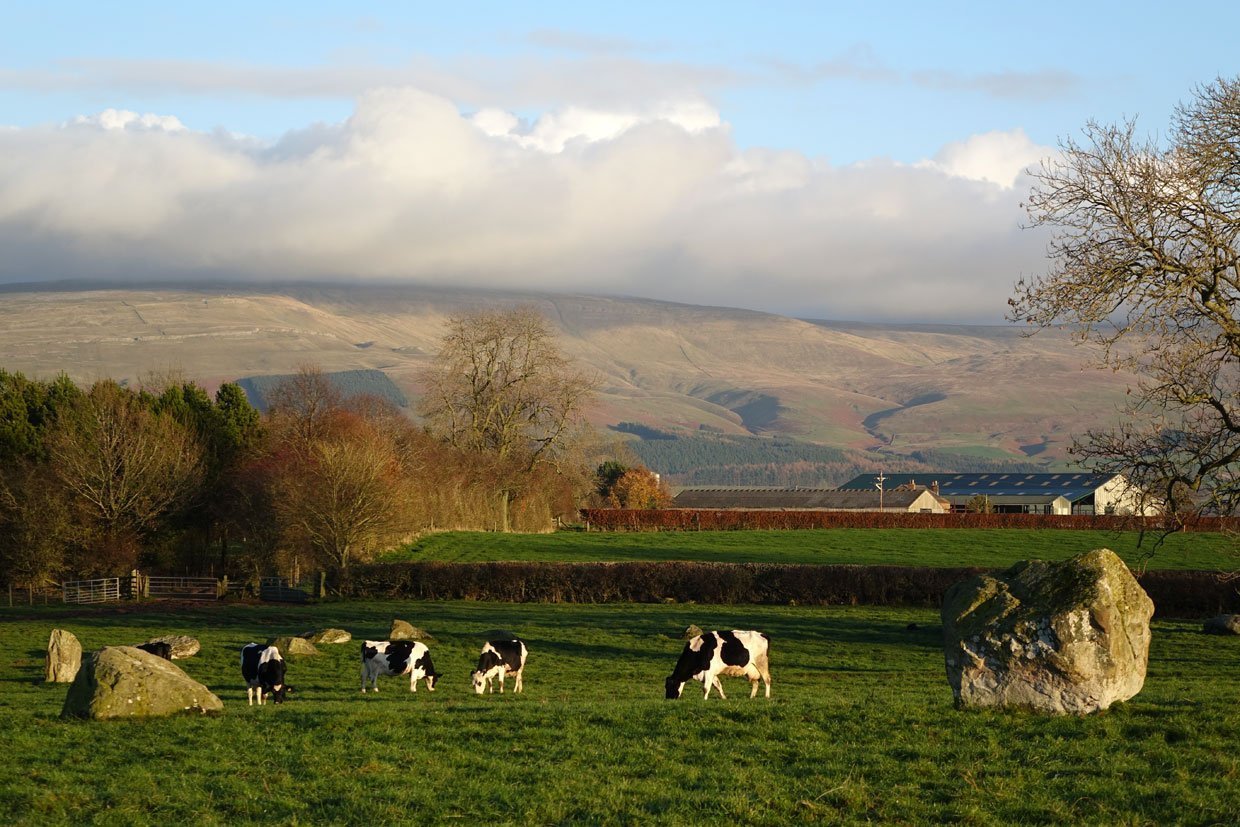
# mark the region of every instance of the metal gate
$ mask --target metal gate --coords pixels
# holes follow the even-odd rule
[[[79,581],[67,581],[62,584],[62,595],[65,603],[82,604],[91,604],[121,600],[120,578],[104,578],[100,579]]]

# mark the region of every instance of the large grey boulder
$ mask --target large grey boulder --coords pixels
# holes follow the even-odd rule
[[[394,641],[401,640],[409,640],[427,642],[435,642],[434,637],[424,630],[414,626],[405,621],[398,619],[393,619],[390,629],[388,640]]]
[[[309,631],[299,636],[313,644],[343,644],[352,641],[352,634],[345,630],[332,628],[328,628],[315,631]]]
[[[311,642],[301,637],[289,637],[269,638],[266,645],[274,645],[283,656],[294,655],[316,655],[320,653]]]
[[[1054,713],[1087,714],[1131,698],[1142,689],[1146,671],[1153,604],[1121,559],[1109,549],[1097,549],[1059,563],[1024,561],[995,576],[983,575],[955,585],[945,593],[942,611],[947,676],[959,707],[1014,707]]]
[[[1240,635],[1240,614],[1221,614],[1206,621],[1203,625],[1203,631],[1210,634],[1235,635]]]
[[[172,659],[183,659],[191,657],[200,651],[200,642],[195,638],[184,635],[166,635],[148,640],[147,643],[168,643],[172,648]]]
[[[70,631],[55,628],[50,634],[45,661],[45,682],[71,683],[77,675],[81,664],[82,654],[81,644]]]
[[[61,716],[98,719],[164,716],[188,712],[203,713],[221,711],[223,706],[219,698],[172,663],[157,656],[129,646],[104,647],[87,656],[65,699]]]

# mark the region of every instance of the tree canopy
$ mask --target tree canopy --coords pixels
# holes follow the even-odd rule
[[[1043,163],[1027,205],[1031,223],[1054,231],[1047,251],[1052,265],[1046,274],[1017,283],[1009,317],[1037,328],[1066,324],[1081,341],[1098,345],[1101,365],[1139,374],[1120,425],[1091,431],[1077,439],[1073,452],[1098,470],[1122,472],[1175,513],[1204,508],[1230,512],[1240,503],[1240,382],[1240,318],[1237,314],[1240,279],[1240,79],[1219,79],[1196,90],[1191,100],[1177,107],[1167,140],[1139,137],[1134,120],[1108,125],[1089,122],[1082,140],[1064,140],[1059,154]]]

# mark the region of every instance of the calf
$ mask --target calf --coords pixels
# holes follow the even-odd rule
[[[172,645],[166,642],[157,642],[153,641],[135,645],[136,648],[170,661],[172,658]]]
[[[247,685],[247,695],[250,705],[253,705],[256,692],[258,704],[264,705],[264,692],[276,703],[283,703],[286,693],[291,689],[285,683],[285,663],[277,647],[250,642],[241,649],[241,666],[243,678]]]
[[[440,674],[434,671],[428,647],[421,642],[409,641],[365,641],[362,647],[361,688],[365,694],[368,680],[377,694],[377,680],[380,675],[390,676],[410,674],[410,691],[416,692],[417,680],[425,679],[428,691],[433,691]]]
[[[770,640],[766,634],[754,631],[709,631],[692,638],[686,644],[672,674],[665,681],[666,699],[678,699],[687,680],[701,680],[705,687],[704,699],[708,697],[713,686],[720,696],[726,699],[718,676],[723,675],[749,678],[751,685],[751,699],[757,695],[759,677],[765,682],[765,697],[770,697],[770,680],[768,653]]]
[[[509,674],[513,674],[515,678],[514,692],[518,693],[523,691],[522,673],[527,657],[527,648],[523,641],[517,639],[489,641],[483,646],[476,670],[471,673],[473,688],[477,694],[482,694],[486,691],[493,691],[492,680],[498,680],[501,694],[504,690],[504,679]]]

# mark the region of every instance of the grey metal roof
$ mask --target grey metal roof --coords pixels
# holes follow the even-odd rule
[[[721,489],[685,489],[673,498],[674,508],[761,509],[877,510],[881,502],[877,489],[848,491],[829,489]],[[885,491],[882,496],[883,508],[909,508],[925,491]]]
[[[1115,474],[1079,472],[1047,473],[991,473],[942,473],[884,474],[884,488],[889,490],[902,485],[913,484],[928,486],[938,482],[940,496],[951,498],[970,497],[980,494],[991,496],[1013,496],[1048,495],[1061,496],[1072,502],[1088,497],[1105,484],[1115,478]],[[860,475],[841,486],[840,490],[876,490],[877,474]]]

